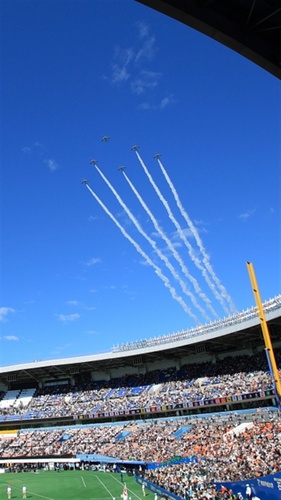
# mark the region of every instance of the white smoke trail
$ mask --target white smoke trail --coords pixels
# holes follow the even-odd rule
[[[191,232],[194,237],[202,255],[204,265],[207,270],[220,291],[222,296],[228,303],[230,307],[232,312],[236,312],[231,299],[227,293],[225,287],[221,284],[219,279],[216,275],[212,267],[210,262],[210,258],[205,249],[202,241],[199,234],[192,221],[185,210],[181,202],[177,192],[172,182],[161,161],[158,157],[157,159],[158,163],[163,174],[171,190],[177,205]]]
[[[125,211],[130,219],[133,223],[141,235],[148,241],[159,257],[165,264],[170,271],[173,276],[179,283],[183,291],[191,300],[194,306],[199,310],[206,320],[210,320],[206,314],[204,310],[198,303],[194,295],[187,289],[186,284],[182,280],[177,273],[175,269],[171,264],[168,259],[158,248],[154,240],[149,237],[145,232],[138,221],[127,206],[118,193],[107,178],[99,168],[95,165],[96,169],[99,173],[116,198],[119,203]],[[130,182],[124,171],[122,172],[130,186]]]
[[[201,265],[199,259],[195,255],[191,245],[186,238],[184,233],[180,225],[174,216],[169,205],[169,204],[162,194],[152,177],[145,164],[137,151],[136,150],[136,154],[149,180],[155,191],[165,208],[171,221],[172,221],[176,228],[180,237],[185,244],[187,248],[192,261],[193,261],[197,268],[199,268],[207,282],[213,292],[217,292],[215,288],[208,278],[207,274],[205,270]],[[225,305],[222,299],[218,293],[217,293],[216,297],[221,303],[225,310]],[[205,303],[210,304],[209,300],[205,295]],[[198,284],[197,292],[198,294],[202,293]],[[229,312],[226,308],[226,312],[229,313]],[[216,312],[214,316],[217,316]]]
[[[193,249],[190,243],[187,239],[180,225],[174,216],[167,201],[163,196],[153,179],[146,166],[140,156],[136,151],[137,156],[149,180],[167,211],[169,217],[172,221],[178,231],[178,233],[188,250],[191,259],[194,263],[196,267],[200,270],[203,276],[214,295],[221,304],[226,313],[229,314],[229,311],[225,304],[222,296],[218,292],[214,284],[210,279],[207,273],[206,268],[203,267],[199,259],[195,254]]]
[[[190,274],[183,261],[170,240],[167,236],[163,231],[155,218],[145,202],[138,191],[123,170],[123,175],[142,206],[150,218],[156,230],[165,242],[175,258],[179,264],[182,270],[185,275],[193,285],[195,290],[198,294],[205,302],[212,313],[216,317],[218,317],[217,313],[214,310],[211,305],[209,300],[206,296],[201,290],[199,285],[196,279]],[[205,318],[205,319],[209,320],[209,319],[205,312],[198,303],[195,297],[191,292],[187,290],[185,283],[184,283],[177,274],[176,279],[181,280],[179,281],[184,292],[189,295],[193,303],[201,312]],[[175,277],[169,266],[167,266],[173,274],[174,278]],[[165,260],[169,260],[165,257],[164,255]]]
[[[159,267],[155,265],[153,261],[150,258],[142,249],[139,245],[127,232],[97,195],[90,187],[87,183],[86,186],[92,195],[107,214],[120,230],[126,239],[134,246],[137,251],[154,270],[157,276],[162,280],[164,284],[169,290],[173,298],[181,305],[184,310],[190,317],[194,319],[198,325],[198,319],[188,307],[181,297],[177,295],[176,291],[171,285],[168,278],[164,275]]]

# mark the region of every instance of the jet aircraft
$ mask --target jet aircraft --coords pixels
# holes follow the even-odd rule
[[[90,159],[90,164],[96,165],[98,162],[98,160],[92,159],[91,161]]]
[[[89,181],[86,179],[82,179],[82,182],[80,183],[88,184]]]
[[[162,154],[156,153],[153,158],[156,159],[154,158],[158,159],[162,156],[160,155]]]
[[[123,171],[124,171],[126,167],[124,166],[120,166],[118,169],[118,170]]]
[[[131,148],[131,150],[137,151],[139,148],[139,146],[135,145],[134,144]]]
[[[101,140],[101,141],[105,142],[109,142],[110,138],[109,136],[103,136]]]

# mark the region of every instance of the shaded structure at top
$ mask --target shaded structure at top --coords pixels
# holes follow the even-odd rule
[[[136,0],[139,2],[163,13],[203,33],[234,50],[255,63],[276,77],[281,79],[281,7],[280,0],[155,0]]]

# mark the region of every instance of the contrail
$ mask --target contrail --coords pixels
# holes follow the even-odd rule
[[[168,202],[163,196],[161,192],[154,181],[146,166],[137,150],[136,154],[150,182],[159,198],[166,209],[169,217],[175,226],[177,230],[179,235],[186,246],[188,250],[191,259],[196,266],[201,272],[207,283],[217,299],[221,304],[227,314],[229,314],[229,310],[227,309],[223,300],[221,296],[217,291],[215,287],[208,277],[206,270],[201,264],[199,259],[195,255],[195,254],[191,245],[187,239],[180,225],[174,216],[172,212]]]
[[[206,303],[209,308],[215,317],[219,317],[218,316],[210,304],[209,300],[206,296],[201,290],[199,285],[197,281],[188,271],[185,265],[180,256],[174,247],[172,243],[163,231],[157,221],[139,193],[124,171],[122,173],[130,187],[134,193],[144,209],[150,218],[156,230],[165,242],[172,253],[174,257],[180,265],[182,270],[185,275],[193,285],[195,290]],[[198,303],[195,297],[186,287],[185,283],[184,283],[177,274],[176,278],[180,283],[183,290],[187,295],[189,295],[193,303],[201,312],[205,318],[205,319],[209,320],[209,319],[205,312]],[[173,272],[165,261],[167,266],[174,276]],[[164,255],[163,257],[169,262],[167,258]]]
[[[96,170],[97,170],[116,198],[119,203],[125,211],[130,219],[133,223],[139,232],[149,243],[155,251],[160,259],[162,260],[170,271],[173,276],[179,283],[183,291],[191,300],[193,304],[201,313],[205,319],[210,320],[206,314],[204,310],[198,303],[194,295],[187,289],[186,285],[183,281],[178,275],[175,269],[171,264],[168,259],[158,248],[154,240],[148,236],[130,210],[107,178],[99,168],[95,165]],[[123,170],[122,172],[124,176],[130,184],[130,182]]]
[[[191,231],[200,250],[203,258],[203,262],[207,270],[220,291],[224,299],[226,299],[232,311],[235,312],[235,309],[231,299],[227,293],[225,287],[221,284],[212,267],[210,262],[210,258],[205,249],[202,241],[197,230],[194,225],[192,221],[186,212],[181,202],[177,192],[172,182],[161,161],[158,157],[157,159],[158,163],[165,178],[172,192],[177,205],[183,217],[187,223],[190,230]]]
[[[90,187],[87,183],[86,186],[92,195],[107,214],[120,230],[127,240],[134,246],[137,251],[146,261],[154,270],[158,277],[162,280],[164,284],[169,290],[172,296],[182,307],[186,313],[198,323],[198,319],[192,312],[188,307],[180,296],[178,296],[175,290],[171,285],[168,278],[164,275],[159,267],[155,265],[153,261],[150,258],[142,249],[138,244],[126,231],[123,227],[109,210],[100,199],[97,195]]]

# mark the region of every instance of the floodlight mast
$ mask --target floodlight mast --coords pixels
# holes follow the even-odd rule
[[[279,411],[281,411],[281,386],[280,379],[277,367],[274,353],[270,336],[263,308],[258,286],[254,270],[253,264],[247,261],[247,266],[251,283],[254,296],[258,310],[259,317],[263,336],[267,358],[271,375],[273,380],[275,392],[275,397],[277,405]]]

